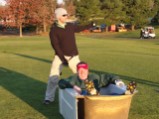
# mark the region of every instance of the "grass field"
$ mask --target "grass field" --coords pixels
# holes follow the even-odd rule
[[[144,40],[138,39],[138,34],[140,34],[137,31],[133,32],[121,33],[91,34],[85,35],[81,34],[77,34],[77,42],[80,54],[80,59],[89,63],[91,72],[100,73],[110,73],[118,75],[122,78],[125,83],[127,83],[132,80],[136,81],[138,85],[137,89],[139,91],[133,98],[131,106],[129,115],[129,119],[159,119],[159,51],[159,37],[153,40],[148,39]],[[52,105],[46,106],[42,104],[43,99],[50,68],[51,63],[54,53],[51,47],[48,37],[44,36],[27,36],[20,38],[15,36],[11,37],[5,36],[0,36],[0,119],[63,119],[59,113],[58,102],[58,92],[56,100]],[[66,77],[72,74],[70,70],[64,66],[62,78]]]

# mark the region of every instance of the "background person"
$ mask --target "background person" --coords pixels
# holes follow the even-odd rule
[[[63,8],[57,8],[55,11],[55,16],[57,20],[53,25],[50,32],[50,36],[51,44],[55,52],[55,55],[53,60],[49,77],[45,94],[44,104],[49,104],[54,101],[55,95],[56,90],[58,81],[59,80],[59,76],[62,70],[62,65],[68,65],[70,69],[71,69],[73,73],[76,73],[76,66],[80,61],[77,47],[75,39],[75,32],[80,32],[86,29],[88,29],[92,27],[93,26],[92,24],[85,26],[78,26],[75,24],[71,23],[67,23],[68,18],[68,14],[66,10]]]
[[[145,29],[141,28],[140,33],[140,39],[143,39],[144,37],[144,30]]]

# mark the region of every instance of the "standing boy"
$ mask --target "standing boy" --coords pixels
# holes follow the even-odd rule
[[[77,47],[75,37],[75,32],[80,32],[86,29],[88,29],[92,27],[92,25],[91,24],[86,26],[78,26],[75,24],[71,23],[67,23],[68,18],[68,14],[66,10],[63,8],[57,8],[55,11],[55,16],[57,20],[53,25],[50,32],[50,36],[51,44],[55,52],[55,55],[52,64],[48,82],[46,91],[45,95],[44,104],[49,104],[54,101],[57,85],[62,68],[63,65],[68,65],[70,69],[71,69],[73,73],[76,73],[76,66],[80,61]]]

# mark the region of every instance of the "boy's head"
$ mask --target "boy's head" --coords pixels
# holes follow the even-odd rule
[[[66,22],[68,18],[68,14],[66,10],[63,8],[57,8],[55,11],[55,15],[56,19],[62,23],[65,23]]]
[[[77,64],[77,72],[80,79],[83,80],[87,79],[89,71],[88,64],[85,62],[81,62]]]

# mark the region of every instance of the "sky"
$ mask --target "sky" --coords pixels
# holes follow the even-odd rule
[[[5,1],[4,0],[0,0],[0,5],[5,5]]]
[[[57,0],[58,5],[59,4],[63,3],[63,0]]]

